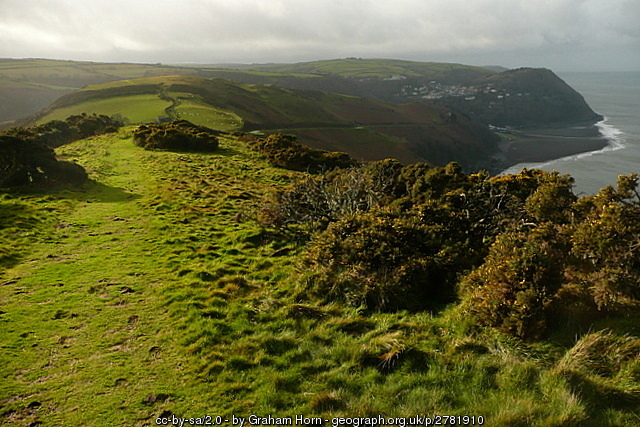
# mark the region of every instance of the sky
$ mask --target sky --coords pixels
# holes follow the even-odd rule
[[[556,71],[640,71],[640,0],[286,0],[0,0],[0,58],[46,58],[114,62],[175,63],[244,63],[295,62],[350,57],[373,58],[392,58],[422,61],[456,62],[474,65],[500,65],[512,68],[526,66],[551,68]]]

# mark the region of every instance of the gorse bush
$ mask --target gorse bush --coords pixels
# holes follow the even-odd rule
[[[247,136],[243,139],[248,142],[250,147],[265,156],[268,161],[275,166],[293,170],[304,171],[315,173],[333,170],[336,168],[346,168],[355,166],[359,163],[345,153],[339,152],[330,152],[314,149],[300,143],[295,136],[282,134],[273,134],[263,138],[258,138]]]
[[[563,272],[566,260],[567,246],[553,225],[547,224],[527,232],[509,232],[500,234],[492,246],[483,264],[464,280],[462,289],[469,312],[474,314],[482,324],[498,327],[517,336],[530,338],[541,336],[545,331],[550,305],[563,282]]]
[[[307,277],[304,292],[325,302],[340,301],[374,310],[431,309],[459,298],[463,310],[479,324],[494,327],[524,339],[540,339],[553,327],[560,325],[586,330],[600,317],[628,314],[640,305],[640,200],[637,189],[638,177],[634,175],[620,177],[617,190],[609,186],[594,196],[578,199],[572,191],[573,179],[567,175],[527,169],[518,174],[492,177],[485,173],[465,175],[456,163],[437,168],[422,164],[403,166],[395,161],[386,160],[311,177],[272,197],[258,214],[263,225],[293,232],[308,242],[302,266]]]
[[[302,226],[302,232],[324,230],[329,224],[349,215],[369,211],[374,208],[384,206],[395,198],[396,179],[401,166],[397,161],[386,160],[371,163],[363,167],[340,169],[318,176],[310,176],[294,185],[293,189],[278,193],[271,198],[261,210],[259,217],[263,225],[282,229],[293,226]]]
[[[531,226],[516,233],[506,232],[499,235],[481,266],[462,281],[461,293],[466,309],[476,317],[480,323],[497,327],[524,338],[538,338],[546,333],[549,326],[569,323],[586,331],[594,321],[605,316],[628,314],[640,306],[640,205],[637,193],[637,175],[620,176],[617,191],[609,186],[596,195],[578,199],[566,190],[572,180],[550,174],[538,188],[525,200],[524,209]]]
[[[81,139],[101,134],[115,132],[124,125],[122,119],[116,116],[97,115],[95,114],[89,115],[83,114],[70,116],[64,120],[54,120],[41,125],[26,128],[22,127],[11,128],[3,132],[4,135],[14,136],[26,141],[36,142],[54,148]]]
[[[82,167],[73,163],[58,161],[52,149],[36,141],[24,140],[10,136],[0,136],[0,187],[10,187],[64,183],[80,184],[87,180],[87,174]]]
[[[456,251],[453,243],[449,242],[442,225],[423,223],[417,215],[399,215],[389,212],[377,210],[372,212],[350,215],[332,224],[313,239],[305,257],[305,266],[315,273],[309,279],[310,292],[328,301],[340,300],[355,306],[365,306],[373,310],[421,309],[452,301],[453,295],[456,265],[463,265],[460,258],[464,254]]]
[[[221,132],[193,124],[185,120],[175,120],[169,123],[140,125],[133,133],[133,138],[135,144],[146,149],[159,149],[208,152],[214,151],[218,148],[219,144],[217,136],[221,134]]]

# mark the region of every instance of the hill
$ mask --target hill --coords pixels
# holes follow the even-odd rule
[[[290,74],[335,75],[348,78],[361,79],[397,79],[413,77],[419,77],[451,83],[462,83],[473,80],[479,77],[489,75],[494,72],[484,68],[451,63],[419,62],[391,59],[367,59],[350,58],[342,59],[307,62],[292,64],[271,64],[242,66],[238,68],[267,72]]]
[[[308,74],[317,79],[283,78],[277,80],[277,84],[287,87],[312,88],[333,85],[333,92],[355,95],[396,103],[418,102],[433,103],[454,107],[481,123],[503,126],[536,126],[580,122],[595,122],[602,119],[585,103],[584,98],[558,77],[551,70],[526,68],[511,70],[495,67],[486,68],[444,63],[429,63],[395,60],[353,59],[320,61],[292,64],[274,64],[238,66],[236,72],[208,71],[212,75],[220,76],[226,72],[227,78],[248,83],[258,77],[249,71]]]
[[[473,82],[463,96],[446,95],[433,101],[439,104],[450,106],[464,111],[479,122],[501,126],[557,126],[564,123],[597,122],[603,117],[595,113],[587,104],[582,96],[551,71],[546,69],[522,68],[488,76]]]
[[[555,123],[598,120],[599,116],[590,109],[582,97],[547,69],[527,69],[504,72],[498,67],[476,67],[459,64],[407,61],[386,59],[362,59],[350,58],[346,59],[287,64],[172,66],[157,64],[120,64],[46,60],[40,59],[22,60],[0,59],[0,123],[30,115],[47,106],[59,96],[92,84],[160,75],[180,75],[223,78],[246,84],[273,84],[290,89],[315,90],[369,98],[394,103],[420,102],[450,105],[484,124],[519,126],[528,125],[547,125],[551,119]]]
[[[386,161],[317,176],[274,168],[236,136],[220,135],[220,147],[212,153],[148,151],[133,144],[131,128],[58,147],[57,157],[77,161],[94,181],[79,189],[0,192],[0,376],[0,423],[11,425],[146,425],[193,417],[193,424],[241,417],[253,425],[300,415],[341,425],[339,418],[376,419],[394,417],[438,416],[428,422],[497,425],[635,425],[640,401],[638,300],[640,212],[636,176],[622,177],[616,188],[608,187],[595,196],[578,198],[571,193],[571,177],[537,171],[490,178],[486,173],[466,175],[454,164],[439,168]]]
[[[393,157],[409,163],[424,161],[442,165],[454,160],[458,161],[470,170],[488,164],[490,155],[497,150],[497,137],[485,128],[475,124],[463,115],[454,113],[445,107],[422,104],[390,104],[379,101],[323,92],[287,89],[272,85],[243,85],[226,80],[184,76],[165,76],[134,79],[89,86],[60,98],[32,119],[40,123],[78,113],[119,114],[128,118],[130,122],[152,122],[159,116],[183,118],[198,124],[221,130],[261,131],[266,133],[283,132],[297,135],[302,141],[314,147],[331,151],[344,151],[359,160],[376,160]]]
[[[198,71],[189,68],[164,66],[157,64],[105,63],[40,59],[0,59],[0,126],[4,122],[16,120],[33,114],[50,104],[62,95],[79,89],[87,85],[132,78],[157,75],[178,74],[193,74]]]

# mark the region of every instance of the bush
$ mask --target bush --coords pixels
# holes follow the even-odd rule
[[[552,313],[550,306],[563,283],[563,274],[567,259],[568,244],[553,225],[545,225],[528,232],[510,232],[499,235],[496,241],[491,247],[483,264],[464,279],[461,285],[461,293],[467,311],[474,315],[478,322],[483,325],[493,326],[525,339],[537,339],[545,333],[548,320]]]
[[[134,143],[146,149],[159,149],[210,152],[214,151],[218,148],[219,144],[217,137],[221,132],[193,124],[185,120],[175,120],[169,123],[141,125],[133,132]]]
[[[263,138],[244,138],[249,144],[251,148],[265,156],[270,163],[275,166],[293,170],[304,171],[315,173],[329,171],[338,168],[349,168],[359,164],[347,154],[340,152],[328,152],[311,148],[299,142],[295,136],[282,134],[273,134]]]
[[[71,116],[64,120],[54,120],[41,125],[25,128],[21,127],[11,128],[3,132],[3,134],[16,137],[26,141],[36,142],[54,148],[72,142],[76,140],[105,133],[116,132],[119,127],[123,126],[123,121],[115,116],[111,117],[104,115],[89,115],[84,114]]]
[[[570,273],[571,279],[588,286],[594,302],[600,310],[611,313],[623,313],[640,307],[640,197],[637,192],[638,178],[636,174],[619,177],[617,190],[608,187],[600,191],[597,195],[581,199],[576,208],[582,217],[573,230],[571,255],[574,259],[574,266]]]
[[[87,178],[87,174],[81,166],[65,162],[57,161],[52,149],[40,143],[8,136],[0,136],[0,187],[13,187],[37,184],[71,183],[78,184],[84,182]]]
[[[305,268],[313,273],[309,280],[309,292],[328,301],[342,301],[354,306],[365,306],[370,309],[385,311],[403,309],[416,310],[436,307],[453,299],[456,275],[465,265],[464,259],[467,254],[460,245],[450,239],[442,225],[424,223],[417,215],[399,215],[391,212],[373,211],[348,216],[332,224],[314,238],[305,256]]]
[[[338,169],[318,177],[311,176],[296,184],[293,189],[276,194],[261,210],[259,218],[263,225],[282,229],[293,224],[302,225],[308,231],[324,230],[329,224],[346,216],[361,212],[367,212],[373,208],[385,205],[395,198],[396,177],[402,165],[393,159],[370,163],[363,167],[355,167],[347,169]]]

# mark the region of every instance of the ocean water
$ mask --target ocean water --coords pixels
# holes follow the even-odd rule
[[[575,193],[581,195],[593,194],[606,185],[615,185],[618,174],[640,173],[640,72],[600,73],[557,73],[561,78],[581,94],[593,110],[606,118],[598,124],[601,133],[610,140],[609,146],[599,151],[590,152],[542,163],[523,163],[507,169],[504,173],[517,173],[524,167],[540,169],[570,174],[576,179]]]

